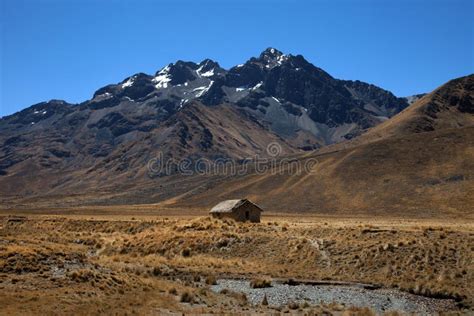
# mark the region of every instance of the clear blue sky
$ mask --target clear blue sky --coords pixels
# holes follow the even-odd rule
[[[95,90],[109,83],[115,83],[137,72],[153,73],[165,65],[178,59],[198,61],[208,57],[217,61],[226,68],[241,63],[270,46],[277,48],[286,53],[302,54],[311,62],[324,69],[336,78],[360,80],[375,84],[402,96],[429,91],[450,79],[474,72],[474,0],[355,0],[351,1],[241,0],[190,1],[72,0],[0,0],[1,45],[0,54],[0,116],[10,114],[38,102],[53,99],[61,99],[75,103],[89,99]]]

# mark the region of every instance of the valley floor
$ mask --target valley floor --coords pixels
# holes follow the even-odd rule
[[[243,294],[227,290],[219,292],[212,291],[211,286],[220,278],[243,278],[257,281],[299,279],[365,283],[400,290],[427,297],[450,300],[453,304],[449,308],[452,312],[472,311],[474,304],[474,222],[459,221],[454,219],[444,220],[337,218],[326,216],[306,216],[266,214],[260,224],[240,223],[213,220],[194,210],[185,216],[169,211],[157,215],[146,211],[125,215],[121,212],[105,211],[92,214],[78,211],[74,212],[37,213],[25,211],[23,215],[10,211],[2,211],[0,217],[0,314],[122,314],[227,313],[244,314],[284,312],[314,314],[371,314],[371,310],[337,304],[314,305],[308,304],[290,304],[279,307],[254,304]]]

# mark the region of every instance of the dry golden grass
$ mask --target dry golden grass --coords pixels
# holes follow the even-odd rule
[[[466,222],[461,225],[452,219],[444,224],[440,221],[372,220],[357,218],[337,219],[329,217],[269,217],[260,224],[236,223],[230,220],[219,221],[204,217],[185,218],[177,217],[124,217],[80,218],[40,216],[30,216],[11,222],[8,217],[0,218],[0,303],[4,312],[8,314],[75,313],[79,314],[146,313],[173,311],[198,313],[217,312],[253,313],[272,310],[267,306],[249,306],[245,297],[237,293],[213,293],[208,288],[221,276],[234,276],[266,281],[272,278],[286,278],[359,282],[394,287],[426,296],[455,298],[464,306],[470,308],[474,307],[474,257],[474,224]],[[286,309],[315,314],[332,311],[349,315],[370,315],[371,311],[333,306],[298,306],[286,306]]]

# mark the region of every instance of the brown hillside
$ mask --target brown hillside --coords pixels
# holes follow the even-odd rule
[[[297,157],[302,163],[309,159],[317,159],[318,163],[311,174],[295,175],[276,175],[269,172],[225,181],[226,185],[195,196],[184,196],[179,203],[205,205],[206,201],[245,196],[251,198],[271,210],[294,212],[303,211],[321,213],[364,213],[370,215],[385,214],[426,216],[456,214],[474,215],[474,75],[450,81],[422,98],[393,118],[370,130],[365,134],[349,142],[329,146],[311,154]]]
[[[262,174],[254,174],[226,181],[203,193],[185,195],[177,201],[177,205],[197,206],[208,206],[220,200],[235,197],[248,197],[254,200],[268,210],[287,212],[309,212],[334,214],[351,213],[362,213],[367,215],[422,216],[454,215],[458,214],[473,215],[474,195],[474,126],[457,129],[450,129],[401,137],[392,138],[322,155],[316,153],[299,159],[303,163],[310,158],[319,160],[310,174],[295,175],[266,173]]]
[[[445,84],[418,100],[399,114],[379,125],[369,130],[360,140],[366,140],[376,138],[383,138],[437,130],[451,128],[458,128],[466,126],[470,126],[474,124],[474,96],[474,75],[464,77],[452,80]]]

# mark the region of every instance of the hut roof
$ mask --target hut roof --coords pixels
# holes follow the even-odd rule
[[[219,203],[211,209],[210,213],[230,213],[245,203],[250,203],[254,205],[260,209],[261,212],[262,210],[260,207],[246,199],[235,199],[231,200],[226,200]]]

